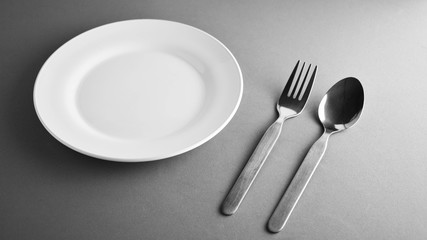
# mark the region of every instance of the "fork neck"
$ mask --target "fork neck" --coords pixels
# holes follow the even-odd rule
[[[276,122],[281,123],[283,123],[287,118],[288,120],[288,117],[284,115],[280,114],[276,121]]]
[[[279,116],[277,120],[275,121],[278,122],[282,123],[287,119],[296,116],[297,114],[296,112],[287,108],[282,107],[278,106],[277,109],[279,113]]]

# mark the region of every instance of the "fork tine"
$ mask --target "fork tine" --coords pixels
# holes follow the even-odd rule
[[[297,95],[295,95],[299,98],[297,99],[300,100],[302,99],[302,95],[304,92],[303,93],[304,87],[304,86],[306,82],[311,66],[311,64],[310,64],[307,70],[304,78],[301,84],[301,86],[299,90]],[[307,89],[306,87],[305,89]]]
[[[303,71],[305,66],[305,62],[304,62],[300,71],[297,79],[295,80],[297,81],[294,80],[295,83],[293,88],[292,91],[292,93],[288,96],[293,96],[293,98],[296,98],[297,95],[296,94],[298,91],[298,89],[300,81],[302,74]]]
[[[291,86],[293,82],[294,77],[299,65],[300,61],[301,60],[298,60],[288,80],[285,86],[285,88],[284,88],[281,96],[285,96],[285,95],[287,96],[291,87]]]
[[[315,66],[315,67],[312,74],[309,82],[306,89],[304,94],[302,98],[302,100],[306,101],[308,98],[312,89],[312,86],[315,80],[316,75],[317,71],[317,66]]]

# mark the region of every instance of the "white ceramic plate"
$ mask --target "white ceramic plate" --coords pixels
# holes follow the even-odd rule
[[[56,51],[46,62],[40,71],[34,87],[34,102],[36,111],[41,122],[54,137],[67,146],[86,155],[108,160],[131,162],[155,160],[170,157],[190,150],[209,140],[225,127],[235,113],[241,100],[243,85],[242,76],[238,63],[228,49],[214,37],[198,29],[184,24],[161,20],[130,20],[105,25],[86,32],[70,40]]]

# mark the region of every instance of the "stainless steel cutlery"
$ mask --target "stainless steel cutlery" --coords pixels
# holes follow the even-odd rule
[[[269,127],[261,139],[259,143],[225,199],[222,206],[222,212],[227,215],[231,215],[236,212],[248,191],[269,154],[276,142],[280,134],[282,127],[284,121],[290,118],[298,116],[303,110],[309,97],[316,76],[317,66],[312,69],[311,63],[306,69],[305,61],[299,69],[300,61],[298,61],[292,72],[288,81],[276,105],[279,116],[277,120]]]
[[[275,209],[268,222],[268,229],[272,232],[277,233],[283,229],[320,162],[326,150],[329,137],[333,134],[348,129],[357,122],[361,115],[364,103],[364,91],[360,82],[356,78],[350,77],[341,80],[331,87],[320,102],[318,110],[318,115],[324,129],[322,136],[313,144],[278,204]],[[317,72],[317,67],[310,64],[307,68],[304,62],[300,68],[300,61],[298,61],[292,72],[288,81],[276,105],[279,117],[266,131],[237,179],[223,202],[221,209],[224,214],[231,215],[236,212],[276,142],[280,134],[284,121],[288,119],[299,115],[303,110],[309,97]]]

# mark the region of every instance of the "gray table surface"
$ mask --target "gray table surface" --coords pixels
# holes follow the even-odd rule
[[[219,1],[164,0],[150,1],[127,0],[123,1],[71,1],[59,0],[19,1],[4,0],[0,4],[0,239],[279,239],[427,239],[427,151],[426,144],[427,60],[427,2],[414,0],[404,1]],[[192,25],[214,35],[229,48],[240,63],[244,79],[244,92],[241,104],[235,116],[226,128],[210,141],[195,150],[166,160],[132,164],[108,162],[88,157],[69,149],[58,142],[42,127],[35,114],[32,99],[33,85],[39,69],[52,52],[72,37],[97,26],[121,20],[142,18],[166,19]],[[348,131],[333,136],[325,155],[284,231],[278,234],[271,234],[266,229],[267,220],[310,146],[320,135],[322,131],[317,119],[317,106],[324,93],[337,81],[350,75],[360,79],[365,89],[365,110],[359,123]],[[320,69],[315,87],[306,109],[302,115],[286,122],[281,136],[238,212],[229,218],[219,212],[220,204],[265,130],[277,116],[274,105],[294,64],[299,59],[318,64]]]

